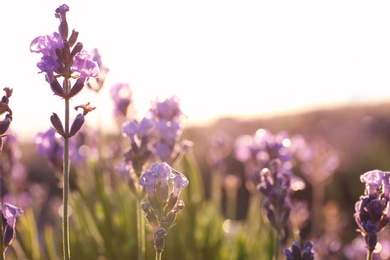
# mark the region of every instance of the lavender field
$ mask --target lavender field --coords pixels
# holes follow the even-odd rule
[[[105,81],[112,71],[97,47],[87,51],[79,40],[79,32],[73,29],[67,18],[70,8],[65,4],[53,9],[53,23],[57,23],[57,31],[33,38],[29,44],[31,55],[35,56],[37,77],[43,77],[53,100],[63,105],[60,111],[53,111],[48,119],[51,127],[35,132],[32,141],[20,141],[18,131],[13,130],[13,123],[18,119],[13,110],[17,88],[4,87],[0,104],[1,186],[2,219],[0,237],[1,259],[91,259],[95,260],[148,259],[230,260],[275,259],[299,260],[320,259],[390,259],[389,199],[390,187],[390,103],[330,107],[292,114],[249,118],[223,117],[203,125],[186,125],[186,115],[179,95],[150,100],[150,106],[144,115],[137,113],[136,91],[127,83],[120,82],[110,85]],[[109,114],[115,122],[110,133],[104,131],[106,127],[101,119],[104,111],[96,103],[103,91],[107,89],[113,109]],[[74,101],[82,93],[89,93],[91,99],[79,104]],[[90,124],[91,113],[98,118],[97,124]]]

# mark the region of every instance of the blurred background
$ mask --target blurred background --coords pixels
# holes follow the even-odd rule
[[[185,115],[183,137],[194,142],[193,151],[204,180],[206,195],[210,195],[210,171],[207,156],[212,134],[224,132],[234,140],[241,135],[253,135],[259,127],[269,129],[273,134],[285,130],[290,136],[301,135],[310,140],[320,136],[340,154],[340,165],[331,177],[324,182],[323,205],[332,205],[344,218],[341,224],[344,232],[341,236],[345,244],[349,243],[358,235],[353,217],[355,203],[363,193],[364,187],[358,176],[372,169],[390,170],[390,35],[388,31],[390,23],[390,3],[386,1],[367,2],[361,1],[328,1],[324,2],[302,1],[198,1],[192,3],[180,1],[123,2],[115,0],[104,2],[66,0],[70,10],[67,16],[70,28],[79,31],[79,39],[87,50],[98,49],[104,63],[110,70],[100,95],[86,90],[72,100],[74,106],[89,102],[98,108],[87,116],[88,126],[96,126],[101,119],[104,135],[117,136],[118,129],[112,115],[113,105],[109,93],[111,87],[117,83],[128,83],[132,89],[135,111],[139,118],[149,109],[151,102],[175,95],[180,99],[182,111]],[[20,142],[22,163],[26,166],[30,183],[48,183],[49,195],[60,195],[56,179],[42,157],[37,154],[33,141],[36,134],[50,128],[50,116],[54,111],[61,116],[63,108],[61,100],[53,95],[36,65],[41,57],[29,51],[29,44],[35,37],[50,34],[57,30],[58,23],[53,11],[64,2],[36,0],[22,4],[10,0],[0,4],[0,32],[3,39],[0,50],[0,88],[9,87],[15,91],[9,102],[15,116],[10,127]],[[237,219],[244,219],[248,211],[250,194],[244,184],[238,190]],[[231,153],[228,158],[227,171],[242,174],[245,168]],[[311,201],[313,186],[309,182],[305,189],[294,194],[295,198]]]
[[[224,115],[246,118],[259,115],[264,116],[310,110],[314,107],[333,107],[346,104],[389,101],[390,93],[388,72],[390,68],[390,36],[387,32],[390,21],[388,0],[369,3],[362,1],[328,1],[324,2],[300,1],[244,1],[199,1],[193,2],[171,1],[125,2],[116,0],[110,1],[69,1],[65,2],[70,8],[68,19],[70,28],[79,31],[79,39],[87,50],[98,48],[105,64],[111,70],[107,79],[106,94],[111,85],[121,81],[131,85],[138,113],[142,116],[156,97],[163,98],[176,94],[182,101],[182,107],[187,116],[187,124],[205,123]],[[15,89],[12,102],[14,113],[13,127],[27,142],[40,129],[49,127],[48,119],[53,111],[62,112],[62,102],[53,97],[36,65],[40,56],[29,51],[29,45],[36,36],[51,34],[57,29],[58,23],[53,10],[64,2],[58,1],[37,0],[33,2],[23,2],[6,1],[0,5],[0,32],[3,38],[0,54],[2,61],[0,65],[0,88],[9,87]],[[75,105],[89,101],[100,109],[108,132],[113,121],[110,115],[112,105],[107,95],[102,94],[98,100],[93,96],[77,96],[74,101]],[[93,124],[96,120],[92,114],[89,119]]]

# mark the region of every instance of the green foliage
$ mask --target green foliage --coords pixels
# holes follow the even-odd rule
[[[253,196],[247,219],[240,221],[225,219],[221,207],[213,200],[206,199],[202,175],[192,154],[187,154],[174,168],[186,175],[190,183],[182,192],[181,197],[185,204],[185,208],[178,214],[175,225],[168,231],[162,259],[186,259],[190,260],[213,259],[227,260],[260,258],[269,259],[272,254],[272,231],[264,221],[261,211],[259,196]],[[76,188],[72,190],[70,205],[71,209],[70,224],[71,257],[75,259],[137,259],[137,233],[135,207],[136,199],[123,178],[116,173],[110,173],[98,162],[90,162],[88,166],[75,169],[76,179]],[[23,216],[18,219],[18,236],[8,253],[7,259],[61,259],[61,225],[53,226],[46,225],[43,229],[38,229],[37,218],[32,210],[27,210]],[[146,259],[155,259],[155,252],[153,246],[153,232],[147,223],[146,230]]]

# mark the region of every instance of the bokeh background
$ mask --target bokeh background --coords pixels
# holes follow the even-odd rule
[[[291,136],[301,135],[310,140],[320,136],[340,154],[341,164],[324,185],[324,204],[337,213],[342,229],[340,236],[344,245],[350,244],[358,235],[353,217],[355,203],[363,193],[364,187],[358,176],[372,169],[390,170],[390,35],[388,31],[390,23],[390,3],[386,1],[367,2],[361,1],[328,1],[324,2],[302,1],[198,1],[194,2],[172,1],[125,2],[116,0],[104,2],[74,0],[65,2],[70,8],[68,19],[71,29],[75,28],[80,34],[79,39],[87,50],[98,49],[106,66],[110,69],[105,86],[99,95],[87,90],[73,99],[71,103],[78,105],[89,101],[98,108],[87,117],[87,124],[93,128],[101,121],[102,131],[107,139],[116,138],[120,133],[112,115],[113,105],[109,95],[110,88],[117,83],[128,83],[133,93],[135,113],[141,118],[154,100],[176,95],[180,99],[185,125],[183,136],[194,143],[193,152],[198,164],[207,198],[211,193],[210,181],[211,172],[207,160],[211,137],[216,133],[222,132],[234,139],[243,134],[252,135],[257,129],[265,128],[274,133],[285,131]],[[56,32],[58,23],[54,16],[54,9],[64,2],[36,0],[23,2],[8,1],[0,4],[0,33],[3,39],[0,50],[0,88],[13,87],[14,93],[9,102],[15,115],[11,127],[20,142],[20,160],[26,168],[29,184],[39,184],[33,192],[38,199],[41,191],[46,196],[60,197],[62,191],[57,185],[58,180],[41,156],[37,154],[33,140],[38,132],[45,131],[50,127],[50,116],[54,111],[61,116],[63,104],[60,99],[54,96],[36,66],[39,56],[29,52],[29,44],[35,37]],[[238,191],[237,220],[245,220],[250,204],[250,192],[242,184]],[[228,158],[227,172],[236,174],[244,181],[244,166],[231,153]],[[312,202],[312,191],[316,188],[308,184],[305,189],[294,193],[294,199]],[[43,212],[37,226],[50,222],[50,212]],[[310,220],[303,226],[302,237],[311,232]],[[227,215],[226,191],[222,202],[223,212]],[[71,187],[77,188],[74,179]],[[297,176],[305,177],[298,171]]]

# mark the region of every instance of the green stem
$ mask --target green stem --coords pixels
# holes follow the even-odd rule
[[[369,250],[367,252],[367,258],[365,259],[369,260],[372,260],[373,258],[373,251]]]
[[[64,260],[69,260],[70,258],[69,230],[68,202],[69,190],[69,170],[70,172],[69,165],[69,116],[70,112],[69,107],[69,98],[65,98],[65,130],[64,143],[63,166],[63,224],[63,252]],[[66,85],[66,90],[70,89],[69,88],[69,83],[68,79],[65,79]]]
[[[279,253],[280,239],[279,241],[280,232],[278,231],[276,231],[276,234],[274,242],[276,244],[274,245],[275,251],[275,255],[274,253],[275,258],[273,259],[278,260],[279,258]]]
[[[234,186],[234,188],[228,188],[227,191],[226,198],[227,196],[226,212],[227,212],[226,216],[230,219],[235,220],[236,218],[237,197],[237,190]]]
[[[156,250],[156,258],[154,259],[159,260],[161,260],[162,254],[162,252],[157,252]]]
[[[138,260],[144,260],[145,258],[145,250],[146,252],[145,243],[145,220],[142,212],[141,205],[141,200],[137,195],[136,204],[136,211],[137,217],[136,215],[137,221],[137,233],[138,253]]]

